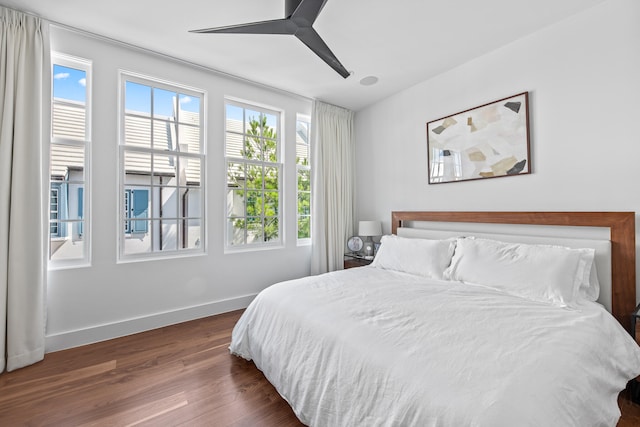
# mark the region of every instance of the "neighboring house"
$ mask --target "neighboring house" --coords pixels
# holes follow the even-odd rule
[[[51,144],[50,185],[50,234],[51,240],[50,255],[65,258],[81,258],[83,249],[79,243],[83,241],[84,225],[84,150],[79,146],[60,144]],[[66,100],[57,100],[53,109],[53,127],[57,134],[72,140],[82,140],[84,136],[85,111],[84,104]]]
[[[200,220],[181,220],[153,221],[151,228],[149,218],[154,217],[175,217],[187,217],[190,211],[201,212],[201,197],[189,197],[191,192],[200,190],[201,166],[199,161],[184,161],[179,165],[171,151],[189,152],[190,147],[198,147],[200,143],[196,128],[182,127],[180,147],[176,147],[175,117],[162,117],[163,122],[154,121],[153,142],[166,148],[167,156],[152,156],[148,153],[129,151],[125,155],[124,198],[123,203],[124,233],[128,247],[137,246],[135,252],[144,252],[150,249],[151,241],[147,236],[155,232],[154,249],[185,247],[198,247],[200,243]],[[84,151],[72,145],[52,144],[51,161],[50,218],[51,256],[61,251],[66,253],[60,258],[69,258],[83,238],[84,184]],[[69,139],[82,139],[84,110],[81,105],[68,101],[54,103],[53,114],[53,124],[57,134],[64,133]],[[125,131],[128,146],[148,147],[152,139],[150,126],[142,113],[136,112],[137,116],[127,116]],[[179,114],[182,120],[197,122],[197,114],[180,109]],[[182,227],[184,238],[182,242],[177,241],[177,227]],[[95,195],[95,208],[102,208],[99,195]],[[182,198],[182,212],[178,213],[178,197]],[[151,176],[151,164],[153,160],[155,173]],[[174,210],[176,215],[166,215]],[[150,206],[153,199],[155,206]]]

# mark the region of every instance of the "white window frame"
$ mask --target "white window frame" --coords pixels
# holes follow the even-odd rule
[[[119,70],[118,80],[119,96],[118,124],[119,130],[118,136],[119,158],[117,167],[118,185],[117,228],[118,232],[117,257],[117,263],[161,259],[176,258],[205,255],[207,251],[207,236],[206,217],[207,207],[206,184],[206,114],[207,92],[201,89],[161,79],[124,70]],[[200,160],[200,186],[196,187],[201,193],[201,218],[190,217],[186,219],[199,219],[201,229],[199,246],[194,248],[180,248],[179,243],[184,237],[182,233],[182,226],[178,225],[178,235],[175,249],[154,250],[155,240],[154,221],[166,220],[179,222],[185,218],[169,216],[153,217],[154,203],[158,203],[154,191],[163,185],[150,182],[149,189],[149,209],[148,216],[144,218],[148,222],[151,251],[142,253],[125,253],[125,244],[127,238],[136,238],[130,227],[126,227],[125,212],[125,195],[132,185],[125,183],[125,152],[134,152],[159,155],[170,155],[175,156],[176,160],[193,158]],[[162,150],[153,147],[152,141],[148,148],[142,147],[132,147],[125,144],[125,118],[127,114],[125,110],[126,100],[125,88],[127,82],[130,82],[199,98],[200,102],[199,120],[200,140],[200,153],[182,152],[178,149],[172,150]],[[151,106],[151,112],[153,117],[153,100]],[[176,188],[187,188],[185,185]]]
[[[296,120],[296,154],[298,145],[303,145],[298,143],[297,136],[297,126],[298,122],[303,122],[307,124],[308,128],[308,143],[306,144],[308,151],[308,157],[309,161],[308,165],[299,165],[296,159],[296,233],[297,243],[299,246],[306,245],[311,245],[313,236],[312,233],[312,224],[313,218],[312,211],[313,203],[311,190],[312,180],[312,167],[311,163],[312,159],[311,120],[309,116],[298,114]],[[298,238],[298,232],[300,224],[299,204],[299,195],[298,178],[300,170],[307,170],[309,174],[309,183],[310,187],[309,191],[310,205],[308,217],[309,217],[310,237],[306,238]]]
[[[58,52],[51,52],[50,87],[50,148],[56,144],[61,145],[80,147],[84,148],[83,182],[74,182],[83,186],[83,207],[81,220],[58,220],[58,229],[63,221],[70,225],[76,222],[83,223],[82,230],[83,251],[81,257],[70,259],[51,259],[51,247],[48,248],[49,258],[47,267],[51,270],[68,268],[85,267],[91,265],[91,255],[92,251],[91,240],[92,235],[91,228],[91,200],[92,196],[91,179],[92,103],[92,61]],[[54,65],[58,65],[83,71],[85,72],[86,101],[85,106],[85,140],[80,140],[54,135],[53,125],[54,121],[54,104],[58,103],[54,98]],[[49,202],[51,193],[51,152],[49,149],[49,158],[47,162],[47,169]],[[51,245],[50,225],[47,230],[49,247]],[[60,204],[60,195],[58,191],[58,207]]]
[[[224,158],[224,195],[225,199],[223,205],[224,231],[224,243],[225,253],[240,252],[283,248],[285,239],[284,232],[285,228],[283,208],[284,202],[283,175],[284,171],[283,150],[284,111],[274,107],[230,97],[225,97],[224,104],[225,130],[224,128],[225,141],[223,150]],[[228,162],[258,165],[265,167],[276,167],[278,171],[278,238],[268,242],[246,243],[247,233],[247,227],[245,227],[245,243],[239,244],[230,244],[229,227],[229,218],[227,207],[228,188],[227,183]],[[248,159],[244,157],[227,155],[227,121],[227,105],[243,108],[243,139],[246,134],[244,127],[246,110],[249,110],[276,116],[276,120],[278,127],[276,137],[276,162],[272,162]],[[245,202],[243,218],[247,218],[247,208]]]

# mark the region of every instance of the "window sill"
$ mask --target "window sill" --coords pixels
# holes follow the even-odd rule
[[[70,261],[65,262],[61,261],[49,261],[47,267],[47,271],[53,271],[73,269],[80,268],[86,268],[91,267],[91,262],[84,260]]]
[[[266,245],[245,246],[239,247],[232,247],[226,246],[224,250],[224,255],[236,254],[243,253],[272,250],[280,250],[285,248],[285,245],[278,243],[280,244]]]
[[[117,259],[116,264],[123,264],[152,261],[162,261],[203,256],[207,255],[207,252],[203,250],[189,249],[185,249],[180,251],[173,251],[170,253],[145,253],[121,256]]]

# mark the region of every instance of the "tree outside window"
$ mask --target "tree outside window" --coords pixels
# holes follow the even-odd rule
[[[226,108],[226,146],[225,151],[227,163],[227,245],[237,247],[281,243],[281,223],[280,206],[281,198],[280,183],[282,166],[279,160],[280,151],[278,129],[280,113],[276,111],[264,110],[242,104],[228,102]]]

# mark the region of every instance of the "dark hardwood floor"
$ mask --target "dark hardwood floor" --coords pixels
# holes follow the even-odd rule
[[[228,348],[232,329],[242,311],[228,313],[82,347],[48,354],[43,362],[17,371],[0,375],[0,426],[261,426],[301,426],[291,409],[253,364],[229,354]],[[618,427],[640,426],[640,407],[621,397],[620,404],[625,414]]]
[[[617,427],[640,427],[640,405],[633,403],[628,399],[626,397],[624,391],[619,398],[618,401],[621,411],[623,415],[619,421]]]
[[[253,364],[229,354],[228,348],[232,329],[242,311],[228,313],[82,347],[48,354],[43,362],[17,371],[0,375],[0,426],[127,426],[138,425],[163,426],[301,426],[291,409]]]

